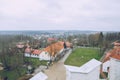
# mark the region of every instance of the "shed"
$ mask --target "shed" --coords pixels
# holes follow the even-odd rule
[[[120,80],[120,60],[119,59],[111,58],[110,59],[110,68],[109,72],[110,70],[109,75],[109,80]]]
[[[44,74],[44,73],[40,72],[34,76],[28,80],[47,80],[48,77]]]
[[[99,80],[100,68],[101,62],[94,59],[91,60],[82,66],[81,67],[71,66],[65,65],[66,69],[66,80]]]

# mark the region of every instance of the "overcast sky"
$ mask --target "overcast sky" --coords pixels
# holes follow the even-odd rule
[[[84,30],[111,31],[120,31],[120,0],[0,0],[0,30]]]

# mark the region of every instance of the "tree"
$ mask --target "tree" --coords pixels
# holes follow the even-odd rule
[[[100,49],[100,53],[102,56],[104,52],[103,48],[104,50],[103,46],[103,42],[104,38],[103,39],[103,34],[104,33],[100,32],[98,40],[98,44]]]
[[[98,44],[101,48],[103,45],[103,43],[104,37],[102,32],[100,32],[98,40]]]

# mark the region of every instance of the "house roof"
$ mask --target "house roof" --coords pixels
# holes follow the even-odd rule
[[[87,73],[88,73],[94,69],[101,64],[101,62],[96,60],[97,59],[93,59],[89,61],[82,66],[81,67],[69,66],[65,66],[69,71],[74,72]]]
[[[64,48],[63,45],[64,42],[59,41],[59,42],[54,43],[45,48],[44,51],[45,51],[51,54],[52,52],[52,55],[56,55],[54,54],[60,51],[60,50]]]
[[[35,49],[36,50],[33,50],[32,54],[39,54],[43,51],[39,50]]]
[[[52,44],[45,48],[44,51],[49,53],[53,55],[53,56],[64,48],[64,44],[63,46],[64,42],[63,41],[59,41],[57,42]],[[72,45],[70,44],[72,43],[66,42],[66,44],[68,47]]]
[[[120,60],[120,47],[117,47],[113,49],[106,53],[105,57],[103,61],[104,62],[108,61],[109,59],[110,61],[110,57]]]
[[[43,74],[45,73],[40,72],[28,80],[46,80],[48,78],[47,75]]]
[[[46,40],[51,41],[55,41],[57,39],[53,38],[49,38]]]

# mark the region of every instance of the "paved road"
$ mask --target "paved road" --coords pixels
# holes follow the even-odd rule
[[[64,63],[67,58],[70,54],[72,50],[69,50],[66,54],[65,56],[64,54],[64,57],[56,63],[54,63],[51,67],[50,65],[49,69],[45,70],[45,74],[49,77],[48,78],[47,80],[66,80],[66,71],[64,65]]]
[[[65,61],[68,57],[72,51],[71,48],[64,56],[63,58],[58,61],[59,62],[60,62],[64,63]]]

